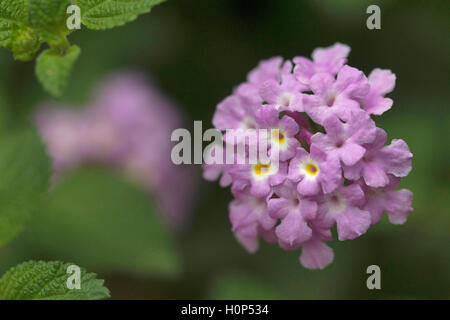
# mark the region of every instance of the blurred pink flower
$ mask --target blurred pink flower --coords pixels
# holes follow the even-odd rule
[[[36,117],[37,126],[52,159],[55,182],[66,172],[90,163],[106,166],[122,172],[145,188],[154,196],[168,223],[177,228],[186,220],[195,189],[197,177],[193,168],[186,165],[173,165],[170,156],[172,147],[171,136],[173,130],[183,126],[183,116],[181,112],[170,99],[164,96],[141,75],[133,73],[122,73],[112,77],[101,85],[92,104],[80,111],[55,104],[39,108]]]

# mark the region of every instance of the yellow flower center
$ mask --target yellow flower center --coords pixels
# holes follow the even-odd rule
[[[270,164],[257,164],[253,166],[254,173],[258,176],[263,176],[269,173],[271,168]]]
[[[306,163],[305,169],[308,174],[313,176],[317,175],[317,174],[319,171],[318,167],[315,164],[309,163],[307,165]]]
[[[273,130],[272,133],[272,139],[276,142],[281,145],[284,144],[286,139],[284,134],[279,130]]]

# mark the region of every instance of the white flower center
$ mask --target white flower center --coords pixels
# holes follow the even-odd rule
[[[294,99],[294,95],[288,92],[283,92],[278,98],[277,105],[283,107],[289,107],[292,103]]]
[[[347,205],[347,201],[341,194],[337,192],[334,192],[326,196],[326,203],[330,212],[335,213],[339,213],[346,209]]]
[[[257,127],[257,125],[255,119],[251,117],[246,117],[242,120],[241,125],[241,129],[256,129]]]

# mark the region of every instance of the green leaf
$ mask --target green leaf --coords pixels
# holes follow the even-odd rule
[[[14,29],[11,35],[10,42],[7,46],[13,53],[14,59],[22,61],[27,61],[32,60],[37,52],[40,48],[41,44],[39,40],[39,37],[35,30],[27,26],[23,26]]]
[[[25,61],[33,59],[43,43],[47,42],[51,48],[41,53],[36,62],[36,74],[44,89],[56,97],[61,96],[66,85],[73,65],[80,53],[80,49],[75,46],[70,47],[67,37],[71,32],[67,26],[68,15],[67,10],[70,5],[76,4],[80,7],[83,24],[92,29],[106,29],[122,25],[137,18],[138,15],[149,12],[152,7],[165,0],[0,0],[0,45],[5,47],[12,51],[15,59]]]
[[[85,169],[64,179],[50,194],[47,205],[35,218],[18,242],[28,250],[31,255],[42,254],[64,260],[75,260],[85,267],[100,270],[132,273],[146,275],[175,276],[179,271],[179,256],[166,226],[162,223],[158,212],[147,193],[125,182],[121,177],[99,169]]]
[[[40,54],[36,62],[36,74],[43,87],[50,93],[55,96],[61,96],[67,84],[70,73],[81,51],[78,46],[72,46],[64,55],[60,55],[58,51],[54,49],[47,49]]]
[[[12,51],[16,60],[28,61],[34,57],[35,53],[39,50],[40,46],[39,37],[35,30],[28,25],[28,14],[26,8],[26,4],[25,0],[18,0],[14,1],[8,0],[0,0],[0,45],[5,47]]]
[[[19,265],[9,270],[0,280],[0,300],[96,300],[110,297],[109,290],[103,285],[104,281],[96,278],[96,274],[92,273],[87,273],[85,269],[80,268],[80,289],[69,289],[67,283],[69,278],[73,273],[68,269],[71,263],[35,261],[30,261]]]
[[[76,3],[81,9],[81,19],[83,24],[88,28],[97,30],[117,27],[134,20],[141,14],[150,12],[151,8],[166,0],[77,0]]]
[[[50,173],[50,165],[44,147],[35,133],[33,132],[24,131],[19,133],[9,135],[0,139],[0,246],[11,240],[15,235],[21,231],[33,212],[37,209],[44,194],[47,190]]]
[[[8,0],[0,0],[0,46],[6,46],[10,41],[11,34],[13,33],[13,30],[19,26],[26,24],[28,16],[27,14],[25,0],[18,0],[14,1]]]
[[[71,4],[71,0],[27,0],[27,6],[31,24],[37,32],[43,41],[47,42],[53,48],[59,48],[63,50],[67,49],[68,44],[65,36],[71,32],[69,31],[66,24],[67,18],[67,9]]]

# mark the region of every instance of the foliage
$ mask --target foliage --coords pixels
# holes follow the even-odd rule
[[[31,222],[29,227],[21,236],[19,240],[27,249],[27,253],[20,260],[24,259],[28,256],[37,254],[45,248],[46,256],[64,260],[74,260],[88,268],[145,275],[156,275],[170,277],[179,273],[179,258],[175,245],[166,225],[161,222],[161,215],[147,193],[128,183],[119,176],[100,169],[84,169],[65,178],[53,189],[42,209]]]
[[[2,178],[0,180],[0,247],[8,242],[22,230],[34,211],[36,211],[46,193],[50,174],[49,161],[42,144],[34,131],[23,130],[16,133],[11,133],[0,137],[0,170]]]
[[[86,270],[80,268],[80,289],[74,288],[70,289],[67,283],[70,276],[69,267],[74,264],[55,261],[50,262],[38,261],[30,261],[19,265],[9,270],[0,280],[0,300],[94,300],[108,298],[110,295],[109,290],[103,285],[104,281],[96,278],[96,274],[86,272]]]
[[[74,4],[80,8],[81,22],[87,29],[101,30],[113,28],[134,20],[141,14],[149,12],[152,7],[165,0],[78,0],[74,1],[68,0],[0,0],[0,45],[12,51],[15,60],[28,61],[33,59],[43,43],[47,43],[51,48],[42,52],[37,60],[36,67],[37,77],[45,89],[54,96],[60,96],[66,84],[72,68],[79,55],[80,51],[77,46],[71,46],[67,38],[73,31],[68,29],[67,22],[69,18],[68,7]]]

